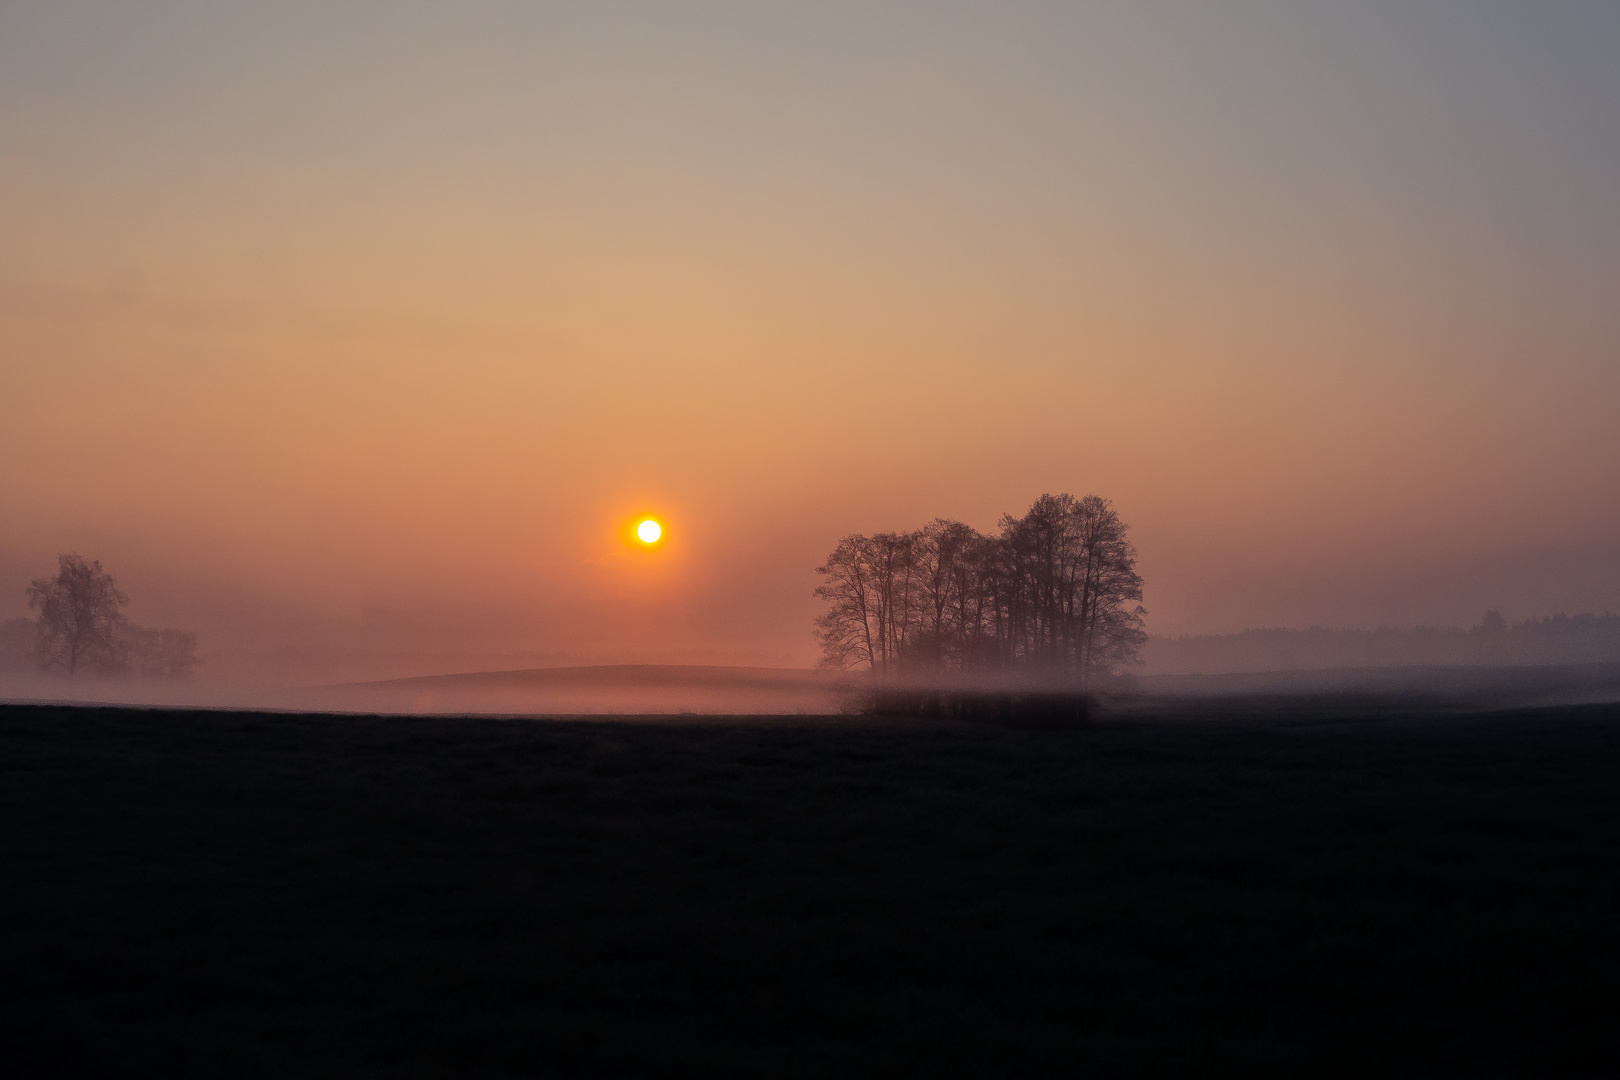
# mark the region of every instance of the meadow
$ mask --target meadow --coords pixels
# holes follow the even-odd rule
[[[861,717],[455,718],[0,705],[0,958],[9,1054],[38,1053],[61,1074],[424,1077],[432,1076],[1611,1075],[1620,1062],[1620,706],[1600,704],[1487,711],[1444,709],[1421,697],[1293,697],[1119,702],[1076,730],[1046,731]]]

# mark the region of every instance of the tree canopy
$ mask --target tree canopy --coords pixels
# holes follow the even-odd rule
[[[126,621],[121,609],[129,602],[127,596],[117,589],[115,580],[103,570],[100,563],[72,553],[59,556],[59,571],[55,578],[32,580],[28,590],[30,608],[38,613],[36,651],[41,670],[60,670],[74,676],[82,670],[112,671],[122,667],[122,652],[119,632]]]

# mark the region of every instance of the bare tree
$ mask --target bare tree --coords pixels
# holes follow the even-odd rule
[[[980,534],[961,522],[937,519],[912,535],[911,548],[917,590],[918,626],[913,635],[909,659],[910,666],[935,670],[947,670],[961,667],[964,641],[961,622],[966,612],[961,593],[971,585],[963,571],[972,559],[974,542]]]
[[[816,634],[823,647],[822,665],[841,670],[864,664],[871,670],[878,669],[881,634],[879,627],[878,600],[871,582],[871,540],[863,535],[851,535],[843,538],[817,573],[826,579],[815,591],[816,597],[829,601],[830,609],[816,620]]]
[[[953,656],[957,669],[963,672],[999,666],[1001,655],[999,643],[990,626],[995,608],[995,596],[988,586],[1001,557],[999,540],[985,536],[968,526],[962,525],[951,563],[951,629],[955,637]]]
[[[830,602],[830,609],[817,620],[817,634],[823,645],[823,665],[840,669],[862,665],[883,677],[898,672],[914,651],[922,613],[915,556],[916,534],[880,533],[869,537],[857,534],[845,537],[817,573],[827,578],[814,594]]]
[[[38,613],[36,655],[42,670],[63,670],[73,677],[82,669],[117,671],[124,666],[125,650],[118,634],[125,622],[121,609],[128,601],[112,577],[103,570],[99,561],[87,561],[76,553],[59,555],[59,572],[54,579],[33,579],[28,590],[30,608]]]
[[[1128,528],[1107,500],[1089,495],[1074,505],[1069,523],[1077,556],[1073,608],[1075,666],[1085,680],[1111,672],[1124,664],[1134,662],[1147,637],[1142,624],[1147,611],[1142,607],[1143,583],[1135,568],[1136,550],[1128,538]]]
[[[877,601],[879,646],[875,668],[881,675],[896,674],[907,659],[917,636],[917,619],[921,611],[918,605],[914,534],[878,533],[867,544],[869,573]]]
[[[1070,495],[1041,495],[1023,518],[1003,516],[1002,529],[1015,579],[1008,594],[1015,608],[1010,624],[1015,634],[1011,643],[1017,656],[1028,666],[1056,670],[1072,667],[1072,627],[1070,618],[1075,539],[1070,526],[1076,503]]]

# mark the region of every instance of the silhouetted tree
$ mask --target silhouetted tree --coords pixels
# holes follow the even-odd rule
[[[815,591],[816,596],[829,602],[829,610],[816,620],[817,637],[823,646],[823,666],[842,669],[864,665],[871,670],[878,671],[881,633],[878,627],[878,601],[871,580],[871,539],[860,535],[851,535],[843,538],[817,573],[826,579]]]
[[[995,608],[995,596],[989,584],[994,581],[1003,554],[1000,542],[963,525],[959,544],[954,550],[951,565],[951,595],[950,630],[956,638],[952,655],[955,670],[966,672],[1000,666],[1002,655],[998,640],[988,627]]]
[[[880,533],[872,537],[867,549],[870,554],[869,573],[877,599],[879,640],[878,669],[885,674],[897,672],[914,647],[918,629],[917,620],[922,611],[917,603],[916,573],[914,534]]]
[[[961,669],[965,649],[964,622],[971,618],[963,600],[973,584],[969,569],[973,564],[975,542],[982,539],[971,527],[959,522],[938,519],[912,535],[911,548],[917,584],[920,624],[911,644],[910,657],[914,665],[936,670]]]
[[[830,602],[830,609],[817,620],[817,634],[823,645],[825,665],[841,669],[864,664],[872,671],[886,675],[896,671],[916,636],[918,612],[914,557],[914,537],[909,534],[881,533],[871,537],[856,535],[845,537],[817,573],[827,578],[814,594]]]
[[[1043,494],[1023,517],[1004,516],[998,537],[986,537],[962,523],[939,519],[914,533],[846,536],[818,572],[828,578],[815,594],[832,604],[817,623],[824,664],[838,668],[865,667],[882,677],[903,673],[991,671],[1017,669],[1072,675],[1083,683],[1133,662],[1147,637],[1143,629],[1142,586],[1127,528],[1106,499]]]
[[[38,613],[36,651],[41,670],[63,670],[71,676],[86,668],[103,671],[118,671],[124,664],[123,648],[118,633],[125,621],[121,608],[129,601],[116,587],[115,580],[101,568],[99,561],[88,561],[75,553],[59,556],[59,571],[54,579],[34,579],[28,590],[30,608]]]
[[[1128,528],[1107,500],[1088,495],[1070,509],[1066,526],[1072,537],[1078,581],[1072,574],[1067,591],[1076,669],[1087,679],[1135,661],[1147,638],[1143,625],[1146,611],[1142,606],[1143,584],[1135,569],[1136,550],[1127,537]]]

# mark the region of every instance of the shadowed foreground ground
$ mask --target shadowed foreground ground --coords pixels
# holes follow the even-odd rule
[[[282,1076],[701,1075],[1333,1074],[1598,1074],[1620,1064],[1620,706],[1592,706],[1432,719],[1397,710],[1272,703],[1252,710],[1180,706],[1061,733],[858,720],[528,721],[349,717],[0,706],[0,954],[9,1053],[45,1047],[62,1070]]]

